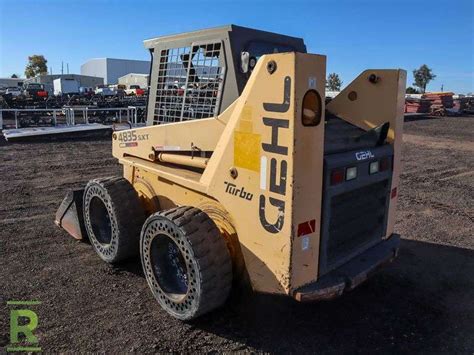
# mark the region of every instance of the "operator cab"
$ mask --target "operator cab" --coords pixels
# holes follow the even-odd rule
[[[146,40],[145,45],[150,51],[152,59],[150,81],[150,92],[147,111],[147,125],[152,125],[213,117],[219,115],[240,96],[259,58],[265,54],[288,52],[296,52],[307,53],[303,39],[232,25],[220,27]]]

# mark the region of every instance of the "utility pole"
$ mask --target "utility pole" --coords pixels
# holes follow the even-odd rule
[[[69,74],[69,63],[67,63],[67,74]]]
[[[441,92],[443,92],[444,86],[444,84],[442,84],[441,87]]]
[[[64,64],[62,60],[61,67],[61,75],[65,74],[64,73]]]

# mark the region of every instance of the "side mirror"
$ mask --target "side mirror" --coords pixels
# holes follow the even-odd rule
[[[241,52],[241,72],[243,73],[247,73],[249,70],[249,64],[250,56],[249,52]]]

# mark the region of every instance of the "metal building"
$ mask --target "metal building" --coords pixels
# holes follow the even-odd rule
[[[6,88],[7,87],[20,87],[22,86],[25,79],[23,78],[0,78],[0,87]]]
[[[147,88],[149,75],[147,74],[130,73],[119,78],[118,80],[118,84],[126,85],[128,89],[131,85],[138,85],[143,89]]]
[[[120,77],[130,73],[149,74],[150,66],[150,61],[104,58],[98,58],[96,59],[92,59],[81,65],[81,74],[86,75],[104,77],[104,84],[117,84]]]
[[[46,90],[51,94],[53,93],[53,84],[54,80],[60,78],[68,80],[76,80],[79,84],[79,86],[84,87],[91,87],[95,88],[98,85],[104,84],[104,80],[102,77],[90,76],[74,74],[55,74],[51,75],[40,75],[33,78],[23,80],[26,83],[38,83],[44,85]]]

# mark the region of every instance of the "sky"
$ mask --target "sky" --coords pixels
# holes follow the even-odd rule
[[[371,68],[402,68],[408,71],[408,86],[413,84],[412,70],[426,63],[438,77],[427,86],[429,91],[453,91],[459,93],[474,92],[474,0],[390,0],[262,1],[258,0],[248,1],[205,1],[93,0],[0,0],[0,77],[10,77],[14,72],[23,76],[28,55],[43,54],[54,73],[60,73],[62,61],[69,64],[70,73],[80,73],[80,65],[91,58],[105,57],[149,60],[149,55],[143,46],[143,39],[228,24],[235,24],[304,38],[309,53],[323,54],[327,56],[327,71],[339,73],[344,85],[349,83],[363,70]]]

